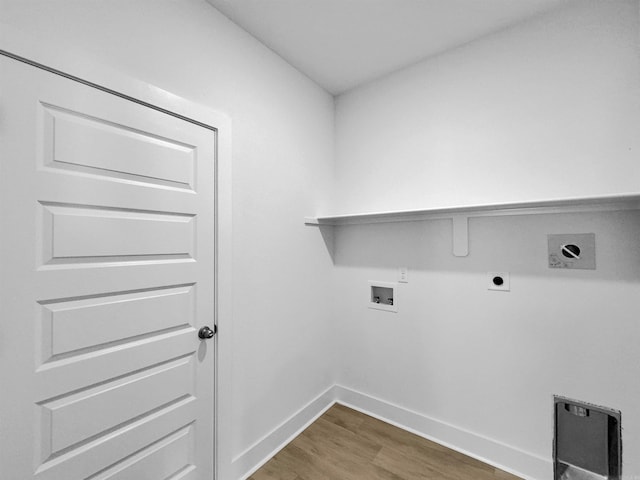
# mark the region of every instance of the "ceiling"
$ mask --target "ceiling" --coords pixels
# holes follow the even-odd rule
[[[379,77],[508,26],[524,19],[558,7],[570,0],[206,0],[212,5],[332,94],[338,94]]]

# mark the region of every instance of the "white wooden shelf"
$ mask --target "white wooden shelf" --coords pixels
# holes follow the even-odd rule
[[[351,214],[311,217],[305,217],[305,224],[320,226],[335,226],[380,223],[419,221],[441,219],[452,219],[453,247],[453,254],[457,256],[468,256],[468,218],[473,217],[496,216],[509,216],[558,213],[572,213],[629,210],[640,210],[640,194],[622,194],[616,195],[509,203],[456,206],[450,207]]]

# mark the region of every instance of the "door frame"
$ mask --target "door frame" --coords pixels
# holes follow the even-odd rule
[[[11,27],[3,24],[0,36],[0,55],[5,56],[119,97],[214,131],[216,135],[215,181],[214,192],[215,236],[214,240],[215,256],[214,288],[215,314],[214,324],[219,328],[215,338],[214,431],[214,479],[226,478],[231,467],[230,436],[231,432],[229,395],[231,391],[231,353],[230,342],[232,337],[232,194],[231,119],[226,114],[195,103],[151,84],[136,79],[98,63],[86,55],[66,48],[60,53],[60,45],[43,44],[25,36]]]

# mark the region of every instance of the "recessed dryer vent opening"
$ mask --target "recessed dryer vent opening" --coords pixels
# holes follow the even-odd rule
[[[377,282],[369,282],[369,291],[368,306],[369,308],[393,312],[398,312],[397,295],[397,283]]]
[[[554,480],[617,480],[621,478],[622,453],[621,442],[621,411],[555,396],[554,401],[555,431],[554,440]]]

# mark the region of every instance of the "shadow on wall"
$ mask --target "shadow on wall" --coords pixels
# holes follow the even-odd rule
[[[333,226],[319,225],[321,226],[313,227],[318,229],[322,237],[328,252],[331,258],[332,262],[334,265],[336,261],[335,256],[335,238],[336,234],[335,230]]]
[[[492,271],[503,271],[530,276],[532,275],[581,280],[604,280],[634,282],[640,282],[640,212],[636,211],[488,217],[469,218],[469,256],[456,258],[452,253],[452,231],[451,220],[437,220],[328,227],[319,227],[335,266],[393,269],[406,266],[410,270],[476,273]],[[596,270],[565,270],[549,268],[547,234],[596,233]]]

